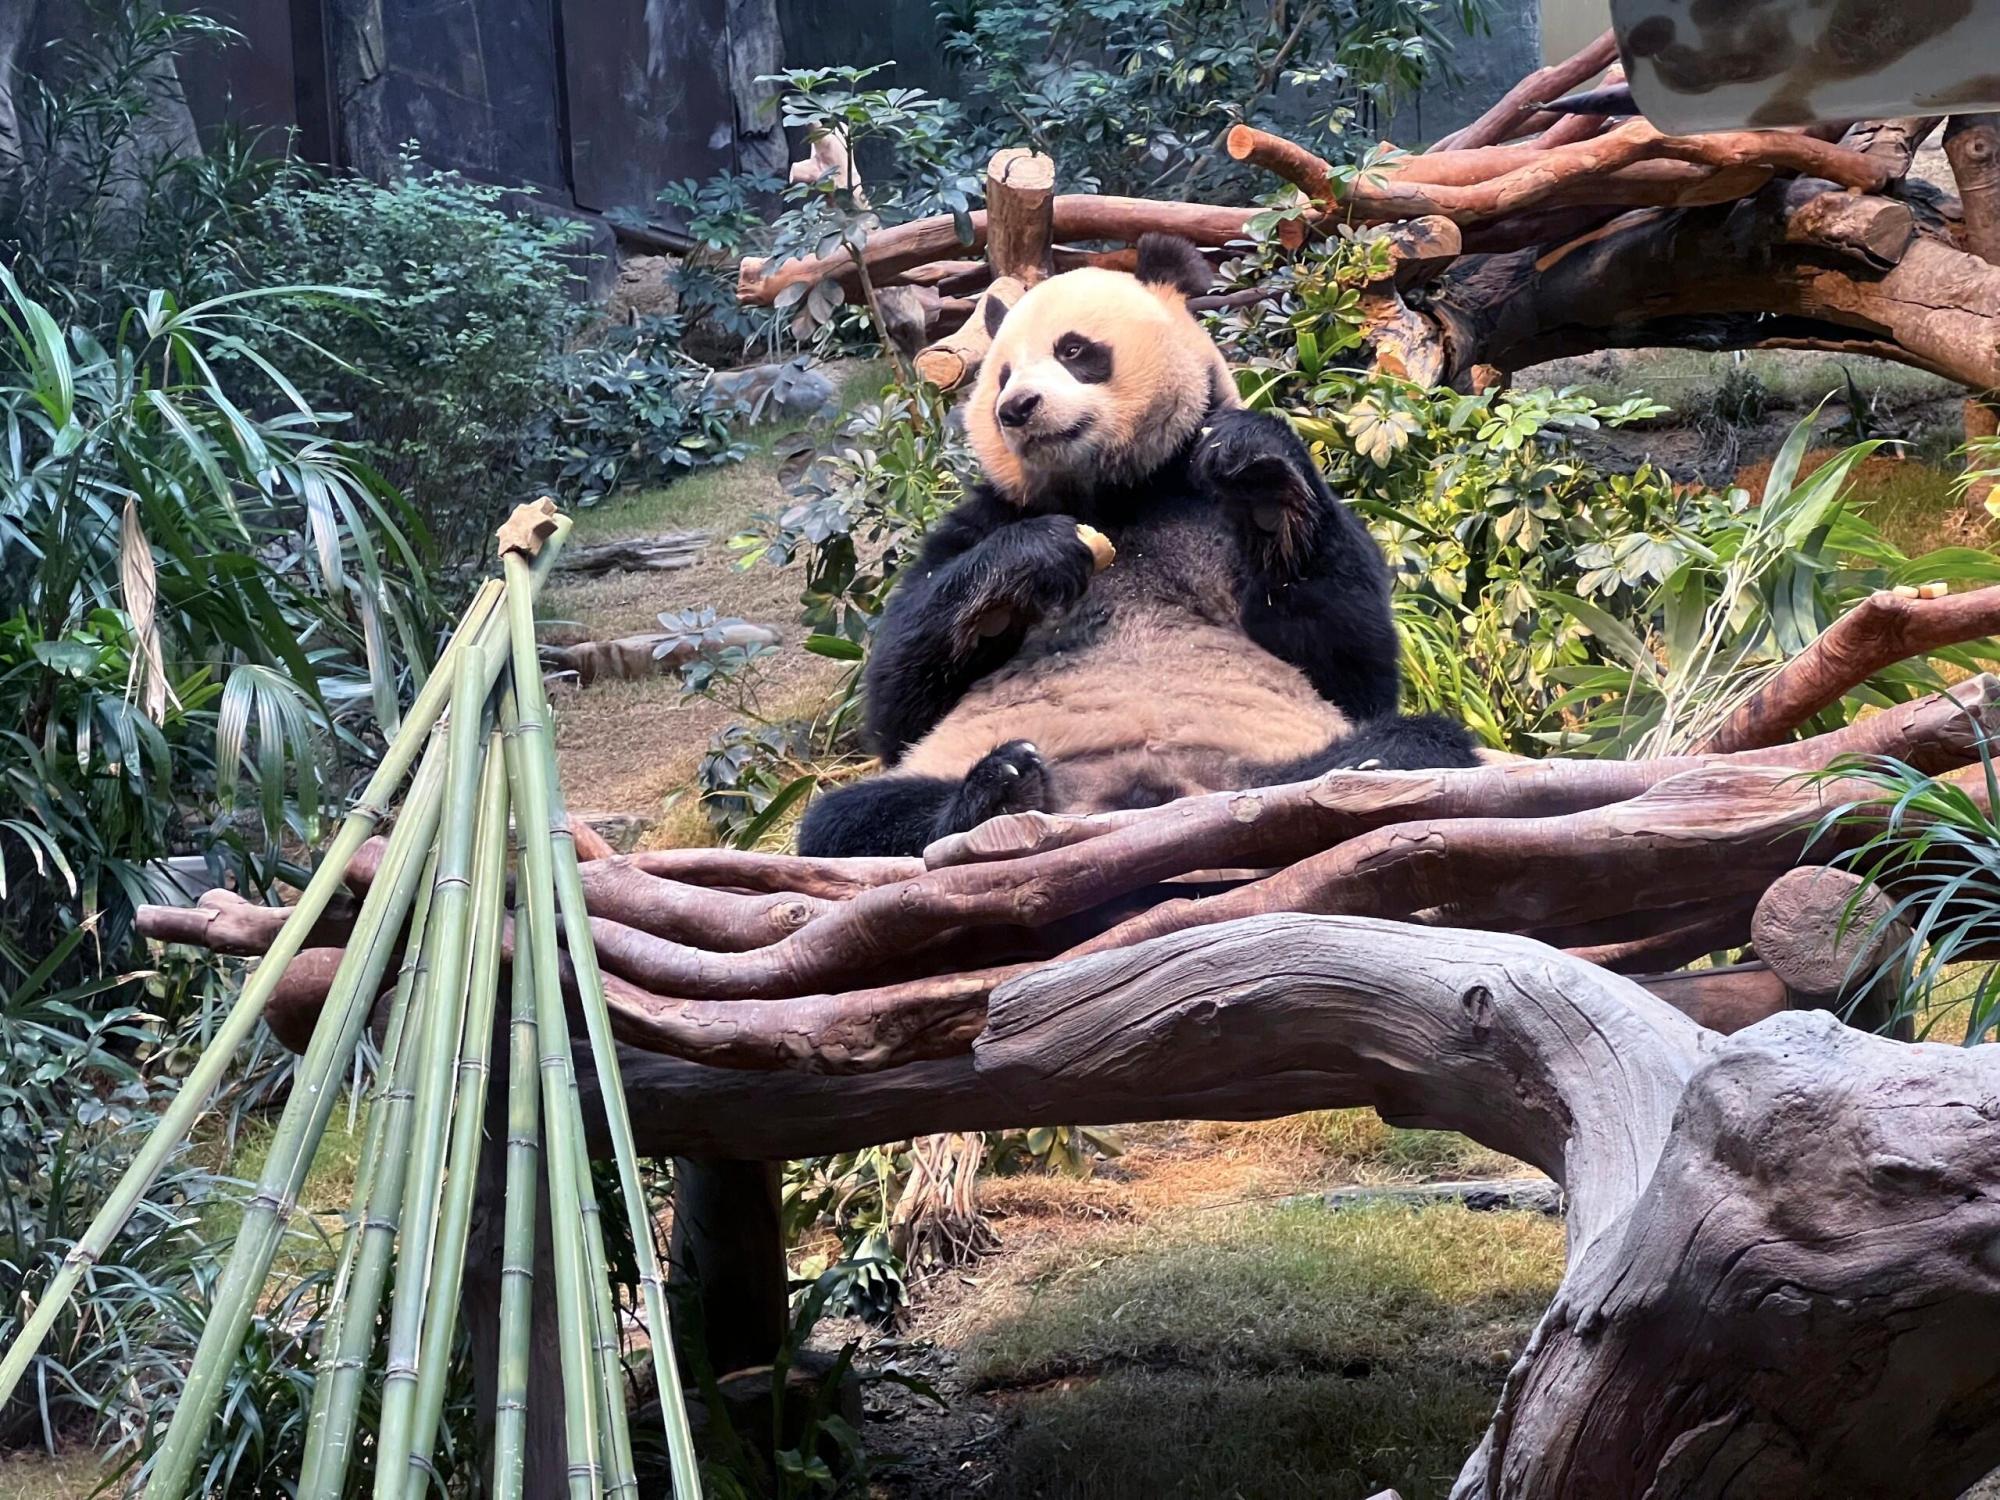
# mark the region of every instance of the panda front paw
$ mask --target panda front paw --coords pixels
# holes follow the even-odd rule
[[[1232,411],[1220,414],[1198,439],[1190,470],[1195,487],[1241,517],[1261,550],[1272,550],[1282,557],[1296,557],[1309,547],[1320,507],[1320,485],[1308,453],[1283,419],[1262,412]]]
[[[1098,564],[1090,546],[1082,539],[1076,519],[1062,514],[1027,518],[993,533],[975,554],[983,581],[962,606],[954,625],[956,643],[961,652],[973,649],[981,641],[1018,634],[1046,616],[1068,608],[1084,596]]]
[[[1010,813],[1045,810],[1049,795],[1047,770],[1035,745],[1024,740],[1009,742],[988,753],[968,771],[959,789],[940,812],[932,838],[966,832],[989,819]]]

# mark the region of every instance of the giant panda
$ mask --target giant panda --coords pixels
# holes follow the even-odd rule
[[[1304,445],[1281,416],[1242,409],[1225,359],[1186,304],[1209,286],[1209,268],[1189,241],[1153,234],[1139,241],[1136,273],[1085,267],[1044,280],[1004,310],[988,298],[992,343],[966,407],[967,431],[985,480],[935,526],[892,592],[865,668],[866,736],[885,771],[817,798],[800,825],[799,851],[815,855],[907,855],[999,814],[1028,810],[1084,812],[1157,805],[1189,794],[1298,780],[1335,767],[1427,768],[1476,764],[1466,729],[1436,716],[1399,717],[1399,651],[1383,554],[1360,520],[1330,493]]]

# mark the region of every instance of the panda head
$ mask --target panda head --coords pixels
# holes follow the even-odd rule
[[[1186,304],[1210,286],[1210,269],[1190,241],[1151,233],[1139,241],[1136,273],[1084,267],[1050,278],[1027,291],[1010,307],[985,299],[991,341],[966,410],[967,433],[989,481],[1018,505],[1096,483],[1128,483],[1145,477],[1174,457],[1216,407],[1238,404],[1226,361]]]

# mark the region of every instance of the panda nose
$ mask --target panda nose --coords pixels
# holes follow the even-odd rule
[[[997,411],[998,420],[1003,427],[1018,428],[1025,426],[1041,403],[1041,395],[1031,392],[1019,392],[1000,401]]]

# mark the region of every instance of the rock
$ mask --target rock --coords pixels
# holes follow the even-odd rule
[[[803,355],[790,360],[716,372],[711,378],[711,388],[723,399],[743,404],[753,420],[761,420],[772,407],[796,418],[831,414],[838,405],[838,390],[828,377],[812,367]]]

